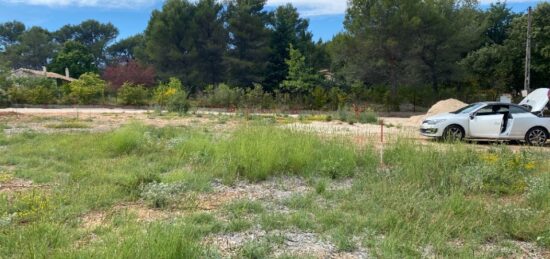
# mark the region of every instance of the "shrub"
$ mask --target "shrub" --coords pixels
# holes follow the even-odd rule
[[[118,90],[118,94],[119,102],[124,105],[135,105],[137,106],[146,105],[148,100],[148,92],[143,85],[137,85],[130,83],[124,83],[120,89]]]
[[[225,84],[221,84],[216,87],[210,86],[206,89],[205,93],[207,97],[207,106],[224,107],[235,107],[239,104],[240,98],[241,100],[243,94],[241,89],[236,88],[232,88]]]
[[[183,90],[180,89],[168,99],[168,102],[166,106],[166,109],[171,112],[176,112],[180,114],[184,114],[187,113],[190,107],[190,103],[188,99],[187,93]]]
[[[21,78],[17,78],[13,80],[12,85],[6,92],[4,92],[5,98],[7,97],[8,101],[12,103],[25,104],[50,104],[58,102],[56,96],[57,92],[56,87],[56,82],[53,80],[45,78],[23,77]],[[2,102],[2,94],[0,89],[0,106]]]
[[[378,118],[377,114],[373,111],[369,109],[367,109],[367,110],[360,113],[359,116],[359,122],[362,123],[374,124],[378,123]]]
[[[244,101],[245,105],[249,108],[268,108],[272,106],[273,101],[272,96],[268,93],[264,92],[263,88],[260,84],[256,84],[255,83],[254,88],[245,90],[244,96]]]
[[[187,93],[184,91],[180,80],[176,78],[171,78],[168,84],[162,84],[155,90],[154,99],[155,104],[172,112],[185,113],[189,110],[190,106],[188,99]]]
[[[0,107],[5,107],[9,106],[10,103],[9,98],[8,92],[1,88],[0,89]]]
[[[68,98],[70,102],[77,104],[91,104],[96,103],[104,97],[104,92],[106,87],[106,83],[97,74],[91,73],[86,73],[81,75],[79,79],[72,82],[68,85],[69,89],[69,94]]]

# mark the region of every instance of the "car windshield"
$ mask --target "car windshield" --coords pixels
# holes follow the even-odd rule
[[[474,111],[484,104],[476,103],[476,104],[472,104],[458,110],[454,112],[451,113],[456,114],[468,114]]]

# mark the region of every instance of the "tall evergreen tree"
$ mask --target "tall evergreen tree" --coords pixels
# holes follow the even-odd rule
[[[48,60],[53,56],[55,45],[52,41],[51,34],[46,30],[40,27],[33,27],[23,33],[17,38],[17,43],[9,46],[6,50],[5,56],[10,62],[13,68],[23,68],[40,69],[47,64]]]
[[[145,42],[144,35],[142,34],[138,34],[121,40],[110,46],[107,49],[109,63],[126,63],[130,61],[136,59],[140,59],[137,57],[141,57]]]
[[[271,89],[280,84],[286,77],[288,73],[288,66],[285,61],[290,57],[289,45],[292,45],[302,53],[312,56],[315,46],[312,40],[312,34],[308,31],[309,21],[305,19],[300,18],[299,14],[296,8],[290,4],[286,4],[277,8],[273,14],[271,21],[271,26],[273,31],[271,35],[271,49],[270,62],[267,73],[266,86]],[[306,56],[306,61],[312,60]]]
[[[18,38],[25,32],[26,28],[24,24],[20,22],[16,21],[11,21],[13,22],[7,22],[0,24],[0,51],[3,51],[8,47],[18,42]]]
[[[118,36],[119,30],[111,23],[104,24],[94,20],[87,20],[77,25],[66,25],[64,26],[54,33],[54,38],[58,43],[62,44],[68,41],[75,41],[81,43],[90,50],[94,57],[94,62],[96,66],[103,66],[107,63],[106,52],[108,45]]]
[[[226,68],[223,61],[226,53],[228,40],[228,33],[224,26],[224,18],[222,14],[223,6],[215,0],[201,0],[197,3],[193,21],[196,29],[193,37],[195,40],[195,63],[196,69],[200,72],[199,81],[202,86],[221,83],[225,80]]]
[[[392,96],[397,96],[397,90],[399,85],[412,80],[408,70],[412,67],[410,61],[414,61],[413,50],[414,46],[412,43],[418,32],[421,21],[418,16],[422,8],[421,1],[397,0],[350,0],[346,17],[345,26],[352,37],[347,48],[356,49],[351,54],[355,56],[345,65],[353,68],[356,80],[371,84],[386,84],[390,86]]]
[[[414,72],[418,81],[427,82],[431,85],[434,92],[438,92],[440,85],[444,83],[450,84],[454,81],[461,80],[462,73],[458,64],[469,52],[479,47],[482,42],[481,37],[483,30],[481,26],[481,17],[477,10],[477,4],[467,2],[463,3],[455,0],[431,0],[422,2],[422,11],[418,13],[419,23],[418,32],[415,39],[411,43],[415,45],[414,53],[420,58],[422,66],[417,66],[422,70]]]
[[[243,87],[250,87],[255,83],[263,83],[266,78],[266,71],[269,61],[270,49],[269,45],[270,41],[270,32],[267,27],[268,21],[268,13],[264,10],[264,6],[267,0],[232,0],[228,3],[227,10],[227,21],[230,38],[228,54],[226,58],[226,64],[228,65],[229,81],[233,84]]]
[[[194,9],[192,4],[186,0],[169,0],[164,3],[162,10],[154,10],[145,33],[145,52],[147,56],[147,60],[154,65],[160,77],[165,80],[171,77],[177,77],[187,86],[193,83],[198,72],[194,68],[194,58],[191,53],[194,51],[193,18]]]

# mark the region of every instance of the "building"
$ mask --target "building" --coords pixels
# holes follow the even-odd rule
[[[75,81],[76,79],[70,77],[69,71],[67,68],[65,71],[65,75],[57,74],[58,73],[48,72],[44,66],[42,71],[38,70],[28,69],[24,68],[20,68],[12,71],[11,73],[11,77],[17,78],[26,77],[44,77],[52,79],[57,79],[58,83],[69,82]]]

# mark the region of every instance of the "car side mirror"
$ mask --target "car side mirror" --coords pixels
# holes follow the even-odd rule
[[[469,118],[470,116],[470,120],[474,120],[475,116],[475,114],[470,114]]]

